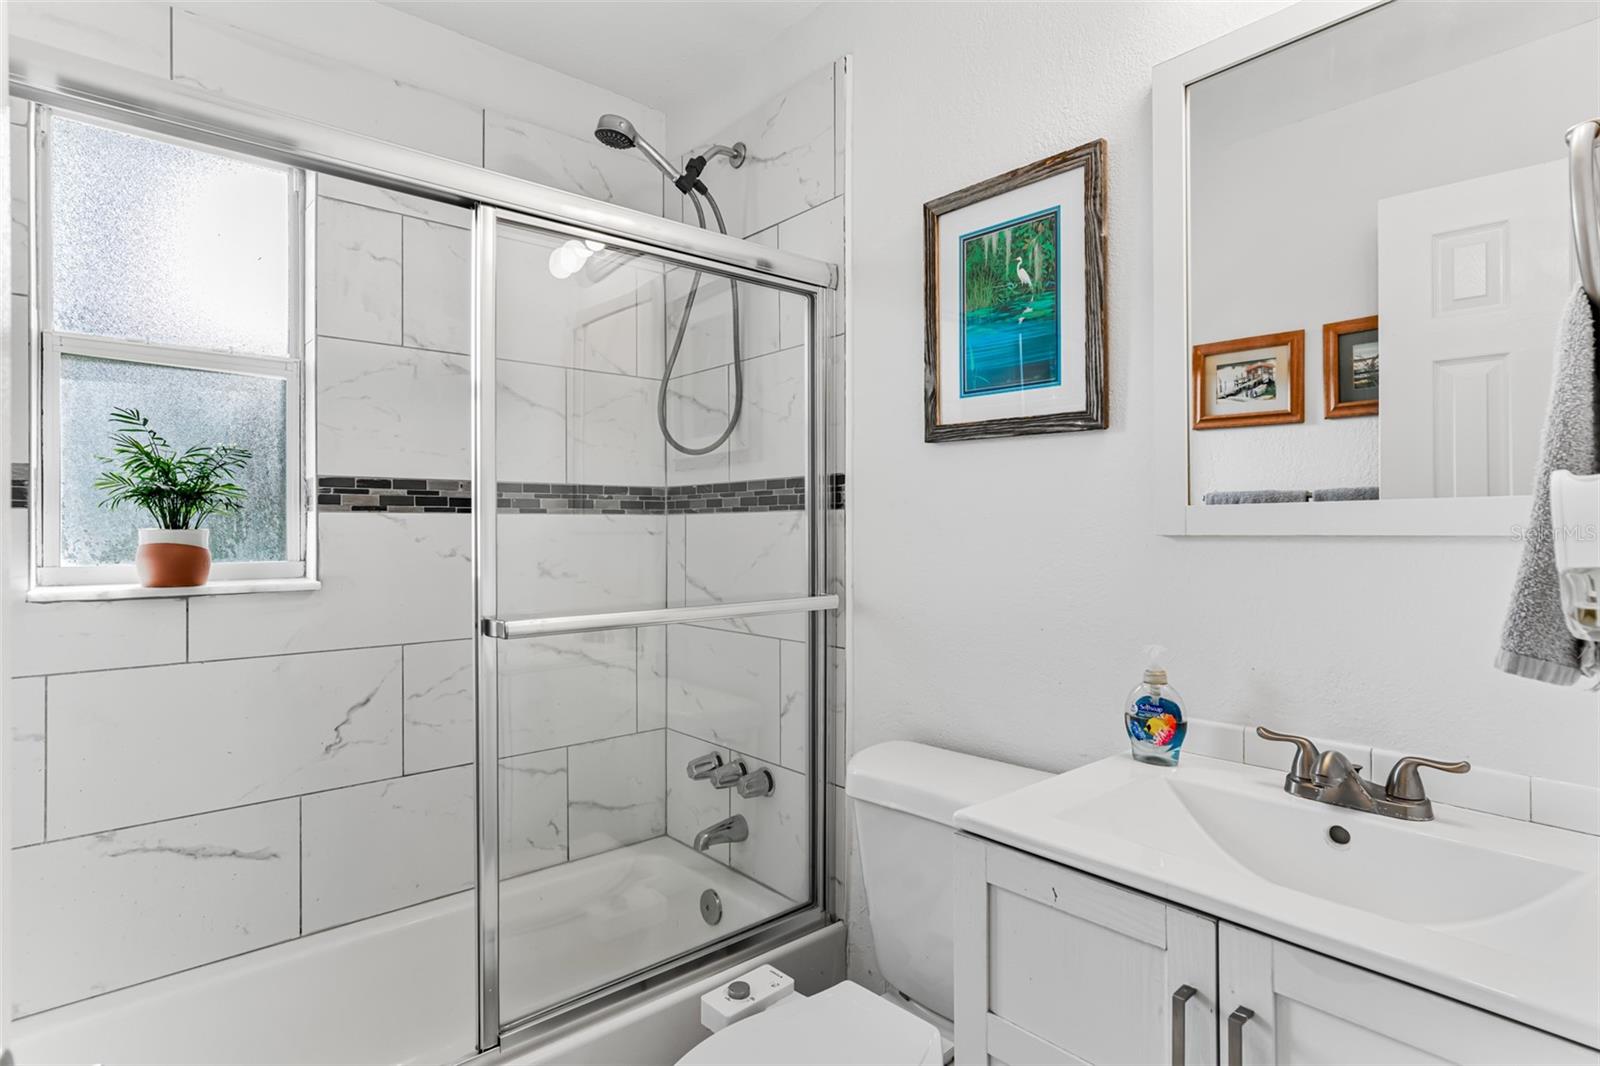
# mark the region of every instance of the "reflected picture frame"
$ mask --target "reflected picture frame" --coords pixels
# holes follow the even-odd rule
[[[1370,417],[1379,415],[1380,358],[1378,315],[1373,315],[1324,324],[1323,329],[1323,382],[1326,418]]]
[[[1191,360],[1191,429],[1204,430],[1298,423],[1304,422],[1304,381],[1303,364],[1305,331],[1297,330],[1194,345]]]

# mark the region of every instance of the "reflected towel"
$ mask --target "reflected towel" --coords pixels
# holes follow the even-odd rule
[[[1600,392],[1594,307],[1580,287],[1570,300],[1557,332],[1551,399],[1541,439],[1532,513],[1522,535],[1523,549],[1495,666],[1508,673],[1557,685],[1572,685],[1597,675],[1595,643],[1575,638],[1564,622],[1554,558],[1549,486],[1549,474],[1561,468],[1583,476],[1599,472]]]
[[[1375,500],[1379,498],[1379,490],[1377,486],[1363,486],[1357,487],[1319,489],[1313,490],[1311,494],[1311,500],[1326,502],[1334,501]]]
[[[1265,489],[1267,490],[1237,490],[1208,492],[1203,495],[1202,502],[1207,505],[1305,502],[1309,500],[1311,494],[1306,490]]]

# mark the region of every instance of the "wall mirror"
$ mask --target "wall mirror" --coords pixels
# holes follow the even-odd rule
[[[1566,130],[1600,113],[1600,1],[1390,0],[1384,3],[1301,3],[1164,64],[1155,77],[1157,485],[1161,530],[1168,533],[1513,535],[1526,517],[1549,390],[1555,327],[1575,284]]]

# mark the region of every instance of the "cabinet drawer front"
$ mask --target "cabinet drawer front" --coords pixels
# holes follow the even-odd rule
[[[1166,906],[1154,899],[1056,864],[1000,847],[989,847],[987,875],[991,884],[1054,909],[1070,911],[1075,916],[1160,949],[1166,948]]]
[[[1073,1055],[994,1015],[987,1017],[987,1047],[990,1061],[1022,1066],[1092,1066],[1084,1060]]]

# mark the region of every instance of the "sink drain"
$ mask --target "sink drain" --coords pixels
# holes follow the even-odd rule
[[[1350,832],[1342,826],[1338,825],[1334,825],[1328,829],[1327,834],[1328,838],[1332,844],[1338,847],[1345,847],[1349,845],[1351,838]]]
[[[713,926],[721,922],[723,914],[723,907],[718,893],[713,889],[707,889],[700,896],[699,907],[701,915],[706,924]]]

